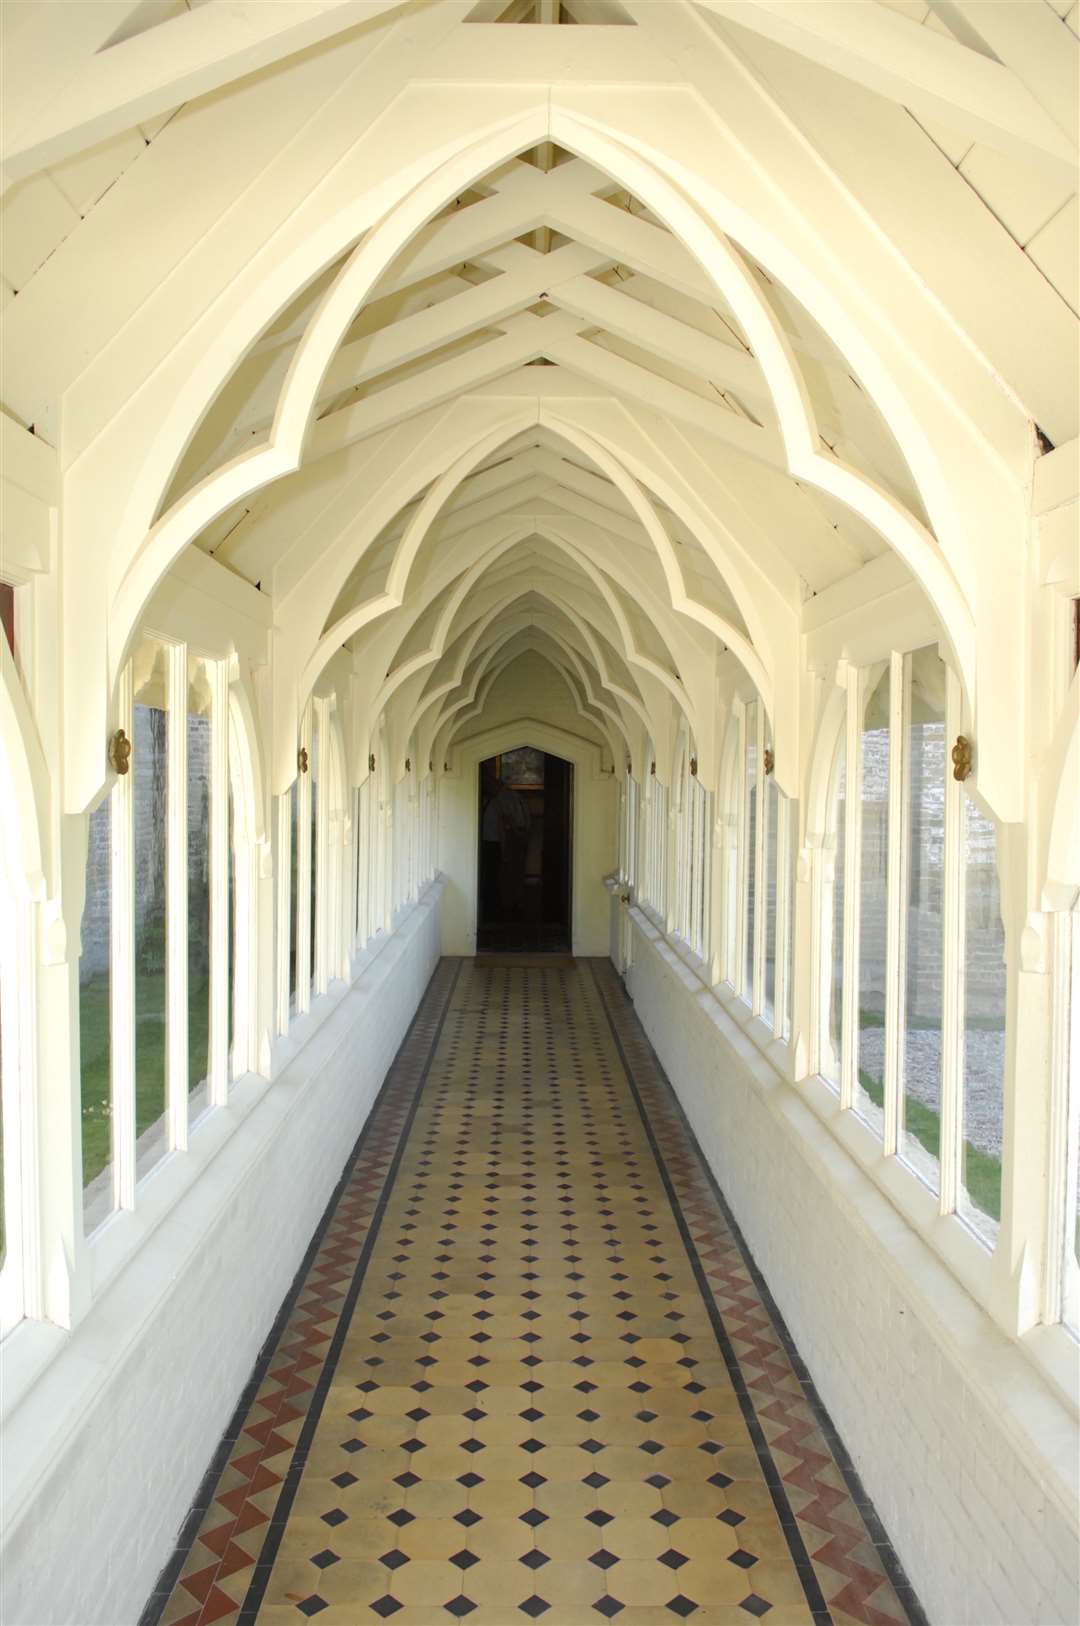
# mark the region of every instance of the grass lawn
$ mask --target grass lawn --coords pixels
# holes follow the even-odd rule
[[[962,1178],[969,1197],[976,1208],[995,1220],[1000,1220],[1001,1202],[1001,1160],[989,1156],[965,1141],[962,1150],[963,1163]],[[907,1131],[936,1159],[940,1160],[940,1114],[918,1101],[908,1097],[904,1104],[904,1120]],[[882,1085],[860,1068],[859,1082],[866,1094],[878,1107],[883,1107],[884,1093]]]
[[[108,1165],[111,1155],[111,1113],[109,1025],[109,977],[101,974],[80,988],[81,1079],[83,1182],[86,1186]],[[165,977],[163,972],[136,977],[136,1138],[157,1121],[165,1108]],[[189,1090],[193,1089],[206,1077],[209,1022],[209,985],[206,977],[189,983]]]

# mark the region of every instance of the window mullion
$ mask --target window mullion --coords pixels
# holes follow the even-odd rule
[[[278,1034],[283,1035],[288,1032],[290,999],[289,978],[290,951],[294,924],[291,919],[291,843],[292,839],[291,816],[291,787],[276,799],[277,831],[276,912],[275,970],[276,990],[276,1025]]]
[[[133,751],[130,772],[118,778],[114,788],[111,827],[111,880],[112,896],[111,927],[110,1019],[113,1205],[117,1209],[133,1210],[135,1181],[135,1008],[134,961],[134,783],[138,764]],[[133,671],[129,662],[119,682],[117,724],[130,741],[134,736]]]
[[[166,735],[167,739],[166,783],[167,787],[166,836],[166,1081],[169,1147],[185,1151],[188,1141],[188,864],[187,841],[187,729],[188,647],[181,643],[167,647]]]
[[[859,859],[861,840],[862,765],[860,732],[862,699],[866,680],[860,669],[849,667],[846,676],[846,754],[842,1016],[840,1105],[842,1109],[853,1108],[855,1100],[858,1053],[859,921]]]
[[[963,1073],[963,986],[965,939],[963,822],[963,790],[946,766],[944,786],[943,908],[942,913],[943,947],[942,1046],[940,1161],[940,1212],[946,1215],[955,1211],[959,1194]],[[960,729],[960,684],[950,669],[946,678],[946,740],[954,739]]]
[[[210,971],[208,1100],[211,1105],[224,1105],[228,1097],[229,902],[228,887],[229,842],[228,821],[229,770],[228,665],[224,660],[208,663],[211,692],[209,836],[210,900]]]
[[[898,1151],[900,1127],[900,1103],[906,979],[903,974],[904,960],[908,821],[904,766],[905,744],[910,716],[910,661],[894,650],[890,655],[886,905],[886,953],[883,1152],[886,1157]]]
[[[329,803],[332,780],[329,704],[324,700],[315,700],[313,704],[313,729],[317,726],[319,757],[317,765],[319,780],[316,790],[315,917],[315,962],[312,970],[316,995],[325,993],[329,980],[330,918],[330,828]]]

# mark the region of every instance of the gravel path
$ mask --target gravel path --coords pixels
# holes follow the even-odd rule
[[[1000,1159],[1002,1146],[1004,1033],[969,1029],[965,1039],[966,1061],[964,1137],[981,1152]],[[905,1085],[910,1095],[936,1112],[940,1106],[940,1059],[941,1035],[939,1030],[911,1029],[905,1035]],[[880,1077],[883,1063],[885,1033],[883,1028],[868,1028],[860,1032],[860,1059],[864,1068]]]

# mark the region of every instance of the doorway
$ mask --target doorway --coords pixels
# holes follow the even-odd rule
[[[572,814],[573,764],[536,748],[520,747],[484,760],[479,764],[477,953],[569,953],[571,949]]]

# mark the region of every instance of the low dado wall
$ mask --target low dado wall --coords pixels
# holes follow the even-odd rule
[[[176,1540],[181,1524],[438,960],[440,881],[421,898],[245,1118],[221,1151],[68,1340],[8,1421],[9,1461],[41,1465],[36,1483],[32,1466],[18,1485],[6,1482],[7,1531],[1,1555],[3,1621],[17,1626],[133,1626]]]
[[[782,1080],[645,916],[634,909],[627,985],[642,1022],[772,1294],[934,1626],[1064,1626],[1075,1621],[1078,1589],[1075,1507],[1067,1464],[1054,1459],[1069,1436],[1067,1411],[1020,1349],[1008,1341],[789,1085]]]

